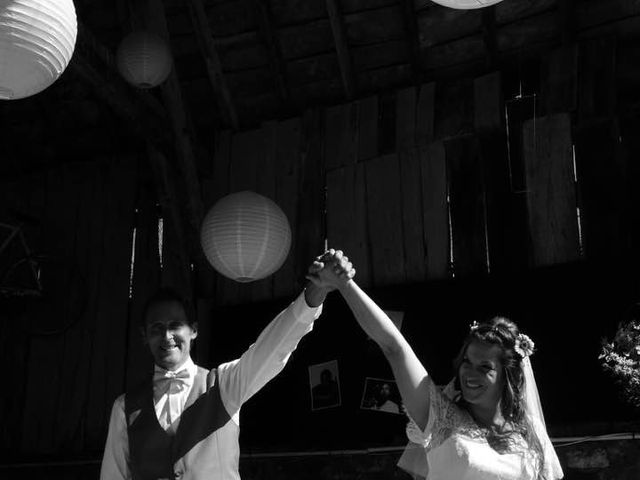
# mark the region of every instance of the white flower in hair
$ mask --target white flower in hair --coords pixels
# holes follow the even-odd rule
[[[470,331],[472,332],[478,329],[479,328],[479,324],[478,322],[474,320],[470,325]]]
[[[523,358],[530,356],[534,351],[535,345],[531,338],[523,334],[519,334],[516,340],[515,345],[515,351]]]

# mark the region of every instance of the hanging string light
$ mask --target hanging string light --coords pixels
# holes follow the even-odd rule
[[[126,36],[119,45],[116,55],[118,69],[125,80],[138,88],[146,89],[157,86],[164,82],[172,70],[172,57],[168,46],[165,40],[155,33],[144,31],[136,31]]]
[[[72,0],[0,0],[0,99],[9,100],[20,99],[36,94],[45,89],[57,80],[66,68],[74,52],[77,34],[77,22],[75,8]]]
[[[291,242],[291,230],[286,216],[279,206],[270,199],[251,191],[243,191],[228,195],[217,202],[206,215],[201,228],[201,244],[207,259],[220,274],[239,282],[249,282],[267,277],[276,271],[284,262],[288,254]]]
[[[493,5],[498,3],[503,0],[432,0],[433,2],[450,8],[457,9],[476,9],[485,7]]]

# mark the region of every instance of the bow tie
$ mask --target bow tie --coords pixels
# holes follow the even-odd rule
[[[156,370],[153,378],[153,382],[160,390],[164,392],[168,391],[171,387],[173,385],[179,389],[185,388],[190,382],[190,378],[189,373],[185,367],[177,372],[164,370]]]

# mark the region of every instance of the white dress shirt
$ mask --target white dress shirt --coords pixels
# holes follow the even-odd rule
[[[221,397],[228,414],[235,423],[239,425],[240,406],[283,369],[288,359],[302,337],[312,329],[313,322],[321,314],[322,306],[314,308],[308,306],[302,293],[288,308],[283,311],[264,329],[255,343],[248,348],[241,357],[233,361],[219,365],[217,373]],[[111,414],[107,439],[102,463],[100,480],[131,480],[129,464],[129,449],[124,397],[124,393],[115,400]],[[161,426],[166,430],[169,425],[168,419],[171,415],[169,411],[170,403],[177,409],[177,415],[181,414],[192,387],[197,367],[190,358],[176,373],[186,368],[189,377],[183,386],[171,386],[168,392],[154,384],[154,402],[156,415]],[[156,374],[163,371],[156,366]],[[170,396],[175,396],[171,402]]]

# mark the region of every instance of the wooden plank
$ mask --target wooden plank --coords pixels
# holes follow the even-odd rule
[[[405,265],[404,242],[402,223],[400,174],[397,155],[393,154],[379,157],[366,163],[367,215],[369,227],[371,262],[373,284],[377,286],[398,284],[406,281]]]
[[[416,144],[423,147],[431,143],[434,137],[434,115],[435,93],[435,83],[429,83],[420,85],[417,104],[416,119]]]
[[[326,6],[329,17],[340,68],[340,72],[347,99],[352,100],[356,93],[356,89],[355,78],[353,74],[353,61],[349,50],[344,21],[339,4],[336,0],[326,0]]]
[[[357,157],[358,161],[366,160],[378,156],[378,96],[371,96],[358,101],[358,153]]]
[[[201,298],[197,300],[196,308],[198,327],[198,336],[194,345],[192,357],[196,364],[205,368],[215,368],[217,365],[212,364],[211,352],[215,349],[215,343],[222,341],[216,335],[216,331],[214,323],[214,299],[205,298]]]
[[[92,195],[88,193],[82,196],[88,205],[84,223],[79,227],[84,230],[78,237],[76,257],[86,276],[87,290],[86,306],[82,322],[83,327],[86,331],[86,356],[83,357],[89,371],[86,382],[83,387],[85,391],[78,396],[83,395],[81,428],[80,435],[83,448],[92,445],[98,446],[100,441],[104,442],[101,429],[102,418],[99,412],[104,406],[105,396],[105,384],[103,380],[106,367],[102,361],[105,343],[96,342],[96,337],[104,337],[107,325],[102,325],[102,329],[98,328],[97,318],[99,309],[99,299],[104,263],[104,235],[109,191],[104,183],[108,171],[106,162],[96,159],[92,165],[86,187],[91,189]]]
[[[244,191],[256,191],[258,185],[260,172],[259,167],[263,162],[266,146],[264,133],[260,128],[237,133],[233,136],[230,159],[229,193]],[[221,299],[223,304],[235,304],[251,301],[251,293],[252,287],[248,284],[241,284],[218,274]]]
[[[401,186],[402,206],[402,218],[405,260],[404,264],[406,275],[406,280],[410,282],[419,282],[425,280],[427,263],[425,252],[423,221],[423,204],[421,188],[421,163],[420,150],[415,148],[398,153]]]
[[[126,379],[126,344],[128,336],[129,292],[131,269],[131,258],[137,189],[137,167],[135,157],[127,156],[112,162],[113,185],[117,185],[118,190],[117,201],[115,205],[115,219],[110,226],[113,231],[106,254],[111,272],[102,277],[110,281],[108,296],[103,297],[107,303],[101,310],[102,314],[101,321],[105,322],[111,333],[106,337],[109,370],[103,379],[106,383],[105,414],[103,428],[107,426],[111,405],[114,399],[124,391]],[[107,292],[103,285],[101,292]]]
[[[229,123],[234,129],[238,129],[238,115],[225,79],[223,73],[220,59],[214,43],[210,25],[202,0],[191,0],[186,2],[191,18],[194,31],[196,35],[207,70],[209,81],[218,98],[220,99]]]
[[[212,170],[212,176],[213,184],[211,194],[207,204],[207,208],[211,208],[215,203],[218,200],[229,193],[231,160],[231,153],[233,134],[228,130],[217,132],[215,142]]]
[[[490,6],[490,7],[482,9],[482,23],[483,39],[486,51],[486,59],[485,63],[487,68],[494,69],[497,61],[497,49],[496,26],[496,19],[495,6]]]
[[[420,74],[420,67],[419,58],[420,54],[419,31],[416,12],[414,2],[413,0],[402,0],[401,4],[406,41],[408,45],[410,54],[410,58],[414,79],[417,79]]]
[[[158,248],[158,212],[156,192],[149,177],[150,172],[145,171],[143,164],[138,177],[138,197],[137,201],[135,259],[130,307],[127,343],[126,388],[129,389],[147,380],[152,373],[151,367],[152,363],[147,347],[143,342],[142,329],[144,324],[143,313],[145,303],[155,292],[160,285],[160,260]]]
[[[496,131],[479,134],[480,146],[486,185],[487,230],[490,273],[508,273],[521,271],[528,267],[528,233],[526,199],[524,192],[512,190],[511,170],[507,148],[506,132]]]
[[[12,367],[6,372],[8,385],[12,385],[13,391],[11,395],[7,394],[0,396],[0,406],[3,412],[4,424],[0,434],[0,447],[5,455],[11,458],[15,458],[22,453],[23,420],[24,408],[26,403],[25,392],[25,387],[28,381],[28,375],[27,365],[29,346],[29,338],[20,323],[20,316],[8,309],[4,309],[0,316],[0,320],[5,325],[0,334],[0,340],[6,346],[0,354],[0,359]]]
[[[416,91],[415,87],[410,87],[405,89],[399,90],[396,94],[397,107],[396,114],[396,148],[398,152],[413,148],[416,141]]]
[[[347,166],[327,173],[327,235],[329,247],[343,250],[350,260],[356,270],[356,282],[363,287],[371,286],[372,280],[365,185],[365,164],[361,164]]]
[[[609,116],[615,112],[617,103],[616,86],[616,55],[617,51],[615,38],[608,37],[580,42],[579,48],[577,84],[578,96],[578,114],[580,119]]]
[[[323,124],[321,110],[309,110],[304,115],[302,121],[301,154],[299,177],[297,227],[295,257],[295,278],[303,282],[309,265],[316,256],[323,252],[326,235],[325,214],[325,159],[322,153]]]
[[[395,91],[387,91],[379,94],[378,113],[378,151],[380,155],[391,153],[395,151],[396,147],[396,106]]]
[[[485,191],[484,182],[484,175],[478,142],[475,136],[469,135],[449,140],[445,144],[446,159],[448,170],[454,270],[456,276],[464,277],[487,272],[488,268]]]
[[[575,134],[575,156],[581,205],[581,228],[585,254],[589,260],[615,262],[624,259],[627,253],[626,246],[630,244],[628,186],[627,156],[622,147],[618,125],[608,120],[592,125],[578,128]]]
[[[637,115],[634,115],[621,119],[620,125],[622,145],[627,156],[627,176],[626,199],[629,230],[630,230],[630,240],[627,250],[629,270],[635,273],[640,267],[640,253],[636,247],[640,242],[640,211],[634,207],[640,203],[640,189],[636,188],[640,181],[640,166],[636,160],[640,154],[640,138],[637,134],[640,129],[640,120]],[[640,292],[640,285],[636,279],[634,283],[636,294]]]
[[[196,156],[197,148],[195,139],[197,138],[184,100],[182,90],[176,69],[172,69],[167,79],[160,86],[163,99],[169,113],[175,141],[175,150],[179,175],[183,188],[178,190],[181,195],[186,217],[183,221],[180,217],[179,211],[173,211],[171,223],[176,230],[176,253],[180,258],[183,268],[188,268],[190,263],[194,263],[203,269],[205,260],[201,252],[199,240],[199,233],[204,213],[199,179],[197,169],[198,162]],[[144,25],[156,32],[170,43],[170,38],[163,4],[161,0],[145,0],[143,9],[141,9]],[[190,292],[192,288],[189,272],[181,272],[186,282],[183,287]]]
[[[65,261],[72,269],[72,280],[66,289],[71,327],[64,335],[61,359],[61,373],[57,412],[55,418],[56,443],[55,450],[60,451],[79,453],[84,447],[82,427],[87,399],[87,387],[90,380],[91,336],[88,327],[87,309],[90,296],[90,274],[87,270],[88,266],[87,259],[90,237],[91,215],[95,214],[96,193],[95,182],[96,178],[91,163],[75,164],[68,172],[67,188],[74,193],[69,209],[75,209],[77,214],[69,220],[73,222],[67,226],[74,234]]]
[[[358,138],[357,127],[357,105],[353,103],[334,106],[327,108],[325,112],[325,119],[324,128],[325,134],[324,138],[325,142],[325,169],[330,170],[342,166],[355,163],[357,158],[357,142]]]
[[[128,334],[128,299],[132,233],[135,190],[135,172],[128,158],[118,162],[108,158],[104,167],[103,185],[107,198],[103,204],[102,247],[102,263],[97,294],[95,301],[95,323],[93,329],[91,375],[87,421],[87,444],[95,448],[103,444],[107,431],[108,420],[112,403],[125,388],[125,350]],[[118,190],[119,195],[111,195],[107,193]],[[171,255],[167,255],[167,266],[171,261]],[[172,252],[169,247],[165,252]]]
[[[277,126],[276,122],[266,122],[260,130],[260,134],[261,140],[258,145],[261,145],[262,151],[258,157],[254,168],[259,172],[255,189],[256,192],[276,202],[276,170],[277,152],[276,148],[277,136]],[[248,301],[253,302],[271,299],[273,295],[273,281],[274,277],[273,274],[266,278],[252,282],[247,285]]]
[[[473,89],[471,84],[471,80],[462,80],[447,84],[440,83],[436,85],[436,96],[434,116],[435,134],[435,139],[442,139],[469,133],[473,131],[474,112],[473,105]]]
[[[533,262],[534,266],[542,266],[573,261],[579,259],[579,249],[575,186],[573,175],[571,125],[569,114],[558,114],[527,121],[523,128],[523,143],[528,195],[529,229],[532,240]]]
[[[23,451],[35,453],[52,453],[55,449],[57,441],[55,423],[61,384],[61,366],[64,338],[60,331],[68,320],[64,307],[66,303],[66,282],[62,272],[53,260],[43,267],[43,295],[39,301],[32,300],[25,326],[32,334],[29,350],[26,391],[25,396],[23,438]],[[76,211],[67,182],[66,167],[46,172],[46,206],[42,216],[43,234],[48,240],[47,254],[53,259],[64,259],[69,248],[71,231],[71,219]],[[51,336],[37,335],[33,332],[53,331]]]
[[[542,65],[542,86],[541,91],[543,111],[548,114],[572,111],[576,110],[577,96],[577,75],[578,53],[577,46],[574,44],[559,48],[548,55],[544,57]]]
[[[207,212],[214,206],[216,202],[229,193],[231,168],[231,151],[233,138],[233,134],[230,130],[216,131],[214,153],[212,163],[212,177],[211,182],[203,192],[204,196],[203,199],[205,208]],[[222,284],[225,280],[213,268],[208,261],[202,268],[202,274],[211,277],[212,289],[210,294],[214,296],[218,302],[221,302],[221,296],[223,291]]]
[[[262,42],[265,46],[267,51],[269,67],[276,87],[278,96],[283,103],[288,102],[290,95],[288,86],[287,71],[286,64],[283,59],[280,43],[277,30],[274,26],[274,20],[269,3],[265,0],[250,0],[250,4],[252,8],[255,20],[257,24]]]
[[[5,347],[0,355],[0,360],[6,365],[11,365],[7,372],[6,385],[11,385],[11,394],[0,395],[0,407],[3,413],[4,424],[0,434],[0,449],[11,459],[23,453],[23,419],[26,402],[26,387],[29,382],[29,373],[28,369],[30,338],[25,327],[26,315],[18,301],[12,307],[11,302],[5,302],[0,315],[0,321],[4,322],[0,339]],[[24,177],[20,180],[9,182],[5,178],[0,186],[0,222],[10,221],[13,216],[10,210],[17,210],[35,219],[39,223],[43,213],[45,190],[42,186],[47,177],[37,173]],[[35,251],[40,251],[41,229],[37,222],[30,226],[24,225],[23,230],[29,247]],[[18,259],[6,249],[0,256],[0,271],[4,272],[9,263]],[[7,238],[8,230],[0,229],[0,245]]]
[[[449,240],[449,216],[447,198],[448,193],[446,160],[443,142],[435,142],[426,147],[420,148],[419,152],[421,165],[421,171],[423,211],[424,239],[427,261],[427,279],[442,279],[450,277],[449,261],[450,255]]]
[[[277,123],[276,142],[276,188],[276,201],[287,217],[292,231],[292,242],[290,252],[281,268],[274,275],[274,297],[281,297],[294,295],[300,289],[301,283],[296,277],[295,268],[295,252],[297,248],[298,237],[297,232],[297,204],[299,180],[301,138],[302,130],[302,123],[300,117]]]
[[[502,95],[502,84],[500,72],[494,72],[478,78],[474,79],[474,125],[477,132],[490,131],[496,131],[504,129],[504,105]]]

